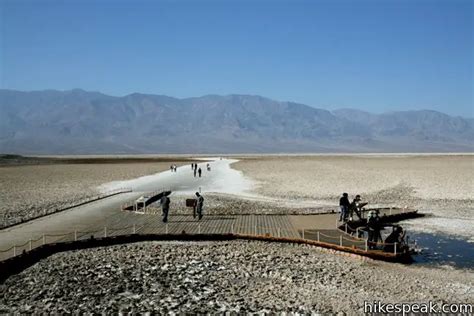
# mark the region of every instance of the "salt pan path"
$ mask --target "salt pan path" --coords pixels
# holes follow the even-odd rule
[[[49,235],[57,235],[79,231],[86,231],[99,230],[105,227],[113,228],[133,225],[142,226],[154,222],[151,226],[160,228],[161,222],[161,216],[149,214],[141,215],[121,210],[121,205],[153,192],[169,190],[176,194],[184,194],[194,198],[194,192],[201,191],[204,195],[208,192],[223,193],[252,197],[252,181],[244,177],[240,171],[232,169],[230,165],[238,160],[213,158],[209,158],[196,161],[202,169],[202,177],[194,177],[193,172],[190,165],[185,165],[177,168],[177,172],[167,171],[152,175],[130,180],[112,182],[102,185],[99,189],[105,192],[119,188],[132,188],[132,193],[125,193],[36,219],[16,226],[0,230],[0,251],[9,248],[14,245],[20,245],[39,238],[44,234]],[[228,229],[234,223],[250,226],[255,224],[271,226],[286,232],[290,237],[299,235],[286,216],[281,216],[278,220],[272,219],[270,223],[266,223],[263,216],[231,216],[224,218],[216,218],[211,222],[213,216],[205,216],[201,222],[205,230],[206,220],[209,229],[217,224],[222,226],[212,232]],[[174,222],[193,222],[191,216],[174,216]],[[185,229],[191,233],[197,226],[184,225],[173,229],[178,233]],[[7,255],[0,252],[0,261]],[[207,171],[206,166],[209,161],[211,172]],[[48,237],[48,242],[55,241],[54,237]],[[158,232],[149,229],[148,233]],[[173,218],[171,209],[170,223]]]

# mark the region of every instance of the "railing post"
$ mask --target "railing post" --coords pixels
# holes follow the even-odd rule
[[[168,234],[168,224],[165,224],[165,233]]]
[[[394,246],[394,255],[397,255],[397,244],[395,241]]]
[[[392,215],[392,207],[390,207],[389,211],[389,215]]]
[[[305,229],[303,229],[302,232],[302,239],[305,239]]]
[[[42,244],[45,245],[46,243],[45,234],[43,234],[42,239]]]
[[[14,245],[13,250],[13,255],[15,258],[16,254],[16,245]]]
[[[201,224],[198,224],[198,234],[201,234]]]
[[[343,243],[342,239],[343,237],[344,236],[340,235],[340,245],[342,248]]]
[[[107,237],[107,227],[104,227],[104,237]]]
[[[75,230],[74,233],[74,241],[77,241],[77,230]]]
[[[257,235],[257,225],[255,225],[255,235]]]
[[[368,249],[368,239],[365,239],[365,250],[367,253]]]
[[[132,230],[133,234],[136,234],[136,224],[134,224]]]
[[[317,241],[320,242],[320,233],[321,232],[317,231]]]
[[[234,224],[231,224],[231,233],[234,234]]]
[[[29,243],[29,251],[33,250],[32,249],[32,241],[30,238]]]
[[[345,224],[345,232],[347,235],[348,227],[347,223],[345,223]]]

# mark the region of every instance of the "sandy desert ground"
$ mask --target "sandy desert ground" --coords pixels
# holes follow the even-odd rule
[[[124,162],[114,161],[107,163],[84,163],[50,164],[7,166],[0,166],[0,199],[2,203],[0,207],[0,227],[6,222],[32,217],[74,204],[89,197],[99,196],[98,186],[106,182],[130,179],[163,171],[168,170],[171,162]],[[172,162],[181,165],[186,162]]]
[[[357,259],[323,253],[315,247],[246,241],[188,243],[174,242],[150,242],[70,252],[53,255],[10,279],[0,287],[0,312],[34,313],[39,312],[57,313],[86,312],[144,312],[153,310],[159,313],[172,312],[176,313],[259,312],[267,313],[271,312],[326,313],[342,312],[351,315],[363,314],[364,301],[399,302],[474,303],[474,283],[471,275],[464,271],[444,271],[438,274],[436,270],[374,262],[363,262]]]

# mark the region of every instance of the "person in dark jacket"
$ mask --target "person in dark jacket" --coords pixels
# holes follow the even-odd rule
[[[350,219],[352,219],[355,213],[360,220],[361,218],[361,213],[359,208],[359,204],[361,200],[361,199],[360,195],[356,195],[356,196],[352,202],[349,207],[349,215]]]
[[[198,174],[200,178],[201,177],[202,171],[200,167],[198,170]]]
[[[348,214],[350,203],[348,197],[348,193],[343,193],[342,197],[340,199],[339,205],[341,210],[340,215],[339,221],[346,221]]]
[[[167,195],[163,195],[160,201],[161,203],[163,219],[164,224],[165,223],[168,221],[168,217],[170,204],[170,199]]]
[[[378,210],[374,211],[370,211],[368,216],[367,223],[368,235],[369,249],[375,249],[377,244],[379,240],[382,241],[381,234],[382,224],[381,224]]]
[[[198,219],[201,220],[203,216],[203,207],[204,199],[200,193],[198,192],[196,192],[195,195],[197,196],[197,200],[196,209],[198,215]]]
[[[394,226],[391,233],[390,234],[385,240],[384,245],[384,251],[389,252],[394,252],[396,246],[397,248],[397,252],[400,252],[403,248],[405,244],[405,239],[404,241],[405,233],[402,228],[402,227],[398,226]]]

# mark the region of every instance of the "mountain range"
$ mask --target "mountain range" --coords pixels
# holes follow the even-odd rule
[[[474,152],[474,119],[451,116],[431,110],[404,111],[375,114],[353,109],[343,109],[330,111],[292,102],[281,102],[254,95],[211,95],[180,99],[167,96],[136,93],[121,97],[110,96],[101,93],[76,89],[67,91],[48,90],[27,92],[11,90],[0,90],[0,153],[31,154],[96,154],[165,153],[273,153],[346,152]]]

